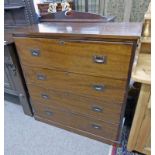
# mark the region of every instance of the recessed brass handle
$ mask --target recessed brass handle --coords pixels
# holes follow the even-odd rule
[[[37,74],[37,79],[40,80],[46,80],[46,76],[42,74]]]
[[[93,61],[96,63],[101,64],[105,64],[107,60],[107,57],[105,56],[100,56],[97,55],[93,56]]]
[[[91,108],[93,109],[92,110],[95,112],[102,112],[104,110],[102,108],[95,106]]]
[[[59,45],[63,46],[65,43],[63,40],[59,40]]]
[[[105,87],[104,85],[94,85],[92,86],[95,91],[104,91]]]
[[[48,110],[45,110],[44,113],[49,116],[52,116],[53,114],[53,112]]]
[[[92,126],[91,124],[92,128],[96,129],[100,129],[99,130],[103,128],[101,126],[96,124],[92,124]]]
[[[41,96],[42,98],[47,100],[48,98],[49,100],[49,96],[46,94],[41,94]]]
[[[31,55],[36,57],[40,56],[40,50],[38,49],[31,49],[30,52],[31,50]]]

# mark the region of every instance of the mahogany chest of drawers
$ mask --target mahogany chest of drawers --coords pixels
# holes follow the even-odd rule
[[[34,117],[38,120],[60,127],[91,138],[111,144],[120,142],[121,129],[123,124],[123,117],[128,87],[130,76],[134,53],[141,30],[141,24],[137,23],[56,23],[43,23],[25,28],[14,34],[15,42],[29,92],[34,113]]]

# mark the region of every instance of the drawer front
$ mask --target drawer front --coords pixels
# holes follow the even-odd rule
[[[45,87],[45,88],[59,90],[67,92],[73,92],[76,94],[81,94],[87,96],[93,96],[102,100],[102,98],[108,98],[113,101],[122,102],[124,98],[125,91],[126,85],[126,81],[120,80],[116,80],[98,77],[83,75],[65,72],[52,70],[45,69],[33,68],[23,67],[24,69],[27,82],[27,84],[33,84]]]
[[[22,64],[32,66],[38,66],[44,68],[49,68],[51,69],[55,68],[78,73],[82,73],[90,75],[99,76],[110,77],[120,79],[127,79],[128,75],[129,66],[132,50],[132,44],[118,43],[111,42],[113,43],[94,41],[89,42],[83,41],[64,41],[49,39],[42,39],[22,38],[15,38],[15,41]]]
[[[37,103],[39,104],[33,104],[34,109],[35,113],[35,115],[37,115],[44,118],[52,121],[55,122],[68,126],[74,128],[91,133],[95,135],[101,136],[106,138],[109,139],[113,140],[117,140],[117,137],[119,125],[114,125],[102,122],[94,119],[90,119],[89,117],[85,117],[72,113],[70,113],[60,109],[56,109],[51,107],[45,106],[41,104]]]
[[[64,109],[77,113],[90,116],[97,119],[102,120],[106,122],[113,123],[119,123],[120,121],[121,107],[121,103],[109,103],[96,100],[96,99],[84,97],[85,96],[80,96],[69,93],[61,92],[53,90],[49,90],[42,87],[32,85],[28,85],[29,92],[31,95],[31,100],[34,101],[38,101],[45,105],[53,106],[59,108]]]

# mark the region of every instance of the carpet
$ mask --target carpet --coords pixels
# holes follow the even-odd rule
[[[32,117],[26,116],[23,112],[22,107],[19,105],[15,104],[5,101],[5,110],[4,108],[5,116],[5,121],[4,125],[5,133],[4,149],[5,155],[111,155],[112,147],[113,146],[108,145],[92,139],[73,133],[67,131],[47,124],[37,121]]]

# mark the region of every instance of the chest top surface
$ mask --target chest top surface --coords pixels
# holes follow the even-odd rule
[[[71,22],[73,23],[65,22],[44,22],[46,23],[41,23],[25,27],[22,28],[15,31],[13,34],[14,37],[41,37],[45,38],[56,37],[75,37],[75,36],[83,38],[98,38],[103,39],[107,38],[112,39],[116,38],[119,39],[125,39],[134,40],[138,39],[141,35],[142,24],[140,23],[83,23]]]

